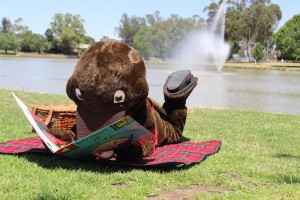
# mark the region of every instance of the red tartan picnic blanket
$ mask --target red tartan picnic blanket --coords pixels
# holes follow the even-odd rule
[[[206,157],[215,153],[220,149],[221,143],[220,141],[196,142],[187,141],[181,143],[168,145],[161,147],[157,148],[150,156],[134,162],[124,162],[118,161],[114,159],[106,160],[97,160],[100,162],[111,164],[116,164],[132,166],[159,166],[164,165],[169,166],[180,165],[189,165],[202,162]],[[6,142],[0,143],[0,153],[5,154],[10,154],[33,153],[41,153],[52,154],[50,150],[45,146],[39,136],[17,140],[13,140]]]

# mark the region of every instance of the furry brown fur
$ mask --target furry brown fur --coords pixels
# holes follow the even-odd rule
[[[90,113],[104,112],[109,113],[118,113],[124,111],[127,113],[131,113],[134,119],[153,133],[158,130],[158,146],[180,142],[186,119],[187,111],[185,104],[187,98],[197,83],[197,78],[190,76],[189,85],[182,90],[172,93],[167,88],[168,79],[164,87],[165,102],[162,107],[154,101],[155,111],[151,111],[151,105],[147,98],[148,94],[148,85],[146,79],[146,70],[144,62],[142,58],[137,51],[125,43],[114,40],[106,40],[94,43],[82,56],[78,62],[73,74],[68,81],[66,89],[68,95],[77,105],[81,110],[89,110]],[[116,158],[120,160],[136,160],[149,155],[154,151],[154,141],[150,141],[141,146],[131,146],[121,151],[116,151]],[[124,94],[124,99],[118,95],[116,97],[116,91],[122,91]],[[77,131],[82,127],[77,126]]]

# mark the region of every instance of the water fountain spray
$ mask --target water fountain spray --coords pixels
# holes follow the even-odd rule
[[[190,33],[183,41],[177,53],[177,57],[179,62],[184,63],[211,62],[212,60],[215,64],[218,71],[221,72],[223,68],[225,62],[228,57],[230,50],[229,44],[224,41],[225,21],[225,16],[226,12],[225,5],[225,1],[223,1],[211,24],[208,29]]]

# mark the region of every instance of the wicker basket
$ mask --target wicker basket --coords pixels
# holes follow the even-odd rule
[[[45,123],[48,128],[55,127],[60,128],[58,129],[69,130],[73,128],[73,127],[76,123],[76,105],[45,105],[41,106],[34,106],[32,107],[32,111]]]

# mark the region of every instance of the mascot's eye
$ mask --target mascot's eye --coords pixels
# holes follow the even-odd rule
[[[125,98],[125,93],[121,90],[117,90],[114,94],[114,103],[120,103],[124,102]]]
[[[79,89],[77,88],[76,87],[75,91],[77,98],[82,101],[83,99],[82,95]]]

